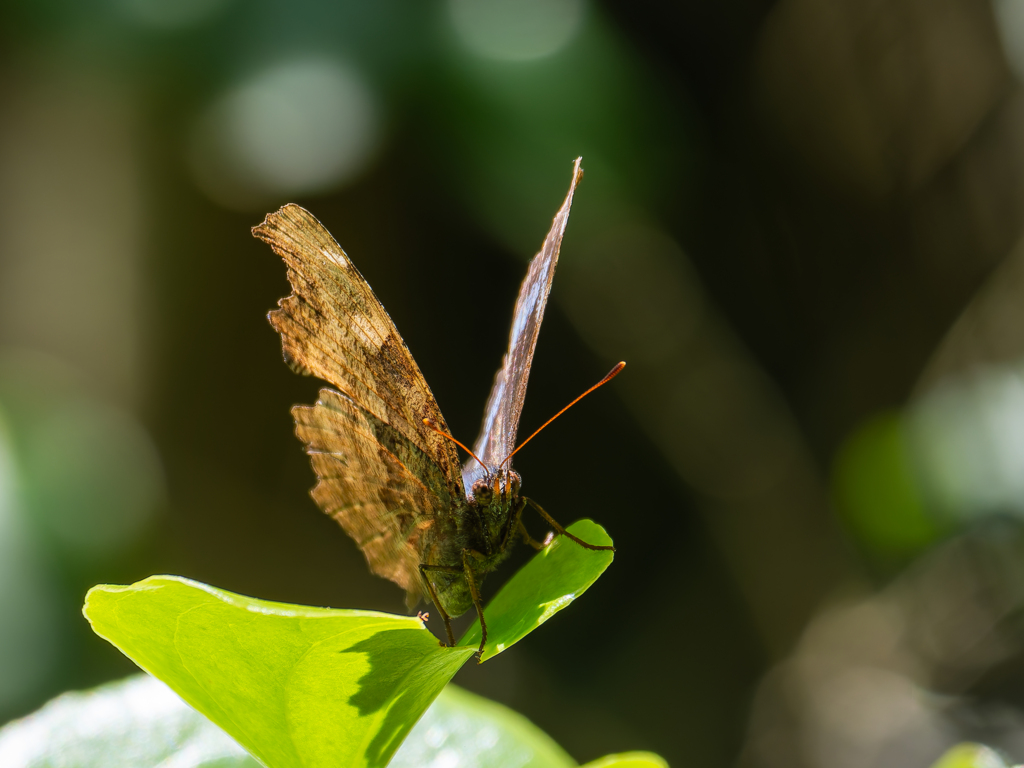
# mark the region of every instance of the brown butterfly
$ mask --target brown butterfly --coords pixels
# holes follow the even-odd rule
[[[281,335],[285,361],[298,373],[319,377],[338,389],[323,388],[315,407],[295,406],[291,411],[319,481],[311,493],[323,511],[335,518],[363,551],[371,571],[404,587],[409,608],[428,594],[443,618],[449,644],[455,645],[450,620],[475,605],[482,625],[481,653],[488,637],[479,590],[483,577],[507,557],[517,535],[539,550],[552,538],[538,543],[527,532],[520,516],[529,503],[558,533],[589,549],[614,549],[588,544],[567,532],[534,501],[520,494],[521,480],[510,464],[533,355],[574,193],[583,172],[576,159],[570,189],[539,252],[531,262],[517,298],[508,349],[487,401],[481,433],[464,468],[432,392],[383,306],[337,242],[314,217],[298,205],[286,205],[251,231],[285,260],[292,291],[267,318]],[[625,366],[621,362],[610,374],[575,401],[612,378]]]

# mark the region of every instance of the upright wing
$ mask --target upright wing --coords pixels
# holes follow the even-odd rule
[[[324,389],[316,407],[294,409],[298,434],[305,442],[320,480],[313,496],[328,513],[335,516],[363,549],[373,570],[412,590],[406,574],[412,559],[401,547],[373,544],[376,530],[383,537],[409,533],[408,510],[427,517],[461,507],[466,502],[455,446],[422,424],[425,417],[448,431],[436,401],[395,326],[365,280],[324,227],[308,212],[296,205],[286,205],[252,230],[255,236],[268,243],[286,263],[293,292],[267,318],[281,335],[285,361],[298,372],[319,377],[340,389],[343,397]],[[414,535],[412,543],[419,547],[422,541]]]
[[[517,430],[538,335],[558,258],[560,246],[568,219],[575,189],[582,177],[581,158],[577,158],[574,164],[573,175],[568,193],[554,220],[539,252],[531,261],[515,305],[508,350],[498,371],[487,402],[481,432],[475,444],[475,451],[487,466],[493,467],[503,461],[514,448]],[[472,460],[462,469],[467,487],[483,475],[483,469]]]

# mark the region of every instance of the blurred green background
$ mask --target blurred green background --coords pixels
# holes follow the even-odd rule
[[[1024,0],[776,0],[656,3],[651,0],[292,0],[13,0],[0,6],[0,722],[25,714],[56,693],[129,673],[133,666],[90,632],[78,609],[88,586],[172,572],[270,600],[403,612],[401,590],[369,574],[355,545],[307,497],[314,476],[292,432],[289,406],[315,400],[318,383],[289,373],[264,314],[288,291],[283,265],[248,229],[284,202],[300,202],[325,223],[366,276],[407,340],[456,437],[471,442],[504,347],[516,289],[568,186],[572,159],[582,154],[587,175],[578,192],[533,370],[522,428],[525,435],[623,358],[628,370],[516,456],[526,491],[565,524],[585,515],[603,523],[619,546],[614,567],[572,611],[497,660],[460,672],[458,683],[522,711],[581,761],[628,749],[653,749],[677,765],[772,767],[925,766],[961,739],[983,740],[1024,761],[1024,96]]]

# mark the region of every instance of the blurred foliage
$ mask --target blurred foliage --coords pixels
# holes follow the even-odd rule
[[[934,541],[940,532],[936,522],[928,517],[913,469],[905,428],[898,413],[878,414],[848,438],[837,456],[834,483],[838,506],[868,553],[890,558],[900,563],[918,553]]]
[[[72,765],[77,767],[142,768],[176,760],[185,768],[255,768],[260,764],[204,716],[187,705],[161,682],[147,675],[137,675],[87,691],[62,694],[34,713],[9,723],[0,730],[0,757],[9,765]]]
[[[984,745],[972,744],[962,744],[949,749],[931,768],[1004,768],[1008,765],[997,753]]]

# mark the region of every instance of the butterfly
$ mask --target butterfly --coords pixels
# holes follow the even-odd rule
[[[476,607],[483,631],[478,656],[486,645],[487,631],[480,595],[482,579],[507,557],[517,537],[539,550],[551,540],[537,541],[527,532],[521,516],[529,504],[558,533],[589,549],[614,549],[589,544],[570,534],[533,500],[521,494],[521,477],[510,467],[531,364],[576,186],[582,177],[581,158],[576,159],[569,191],[538,254],[532,260],[516,301],[508,348],[487,400],[481,433],[464,467],[431,390],[388,314],[344,251],[314,216],[295,204],[286,205],[251,230],[284,259],[292,291],[267,318],[281,337],[285,362],[296,372],[321,378],[333,387],[321,389],[315,406],[293,406],[296,434],[305,446],[319,480],[310,494],[323,511],[335,519],[363,551],[371,571],[403,587],[409,609],[428,595],[443,619],[449,646],[455,643],[450,619]],[[620,362],[602,381],[579,396],[572,404],[616,375],[625,364]]]

